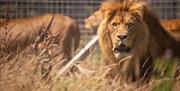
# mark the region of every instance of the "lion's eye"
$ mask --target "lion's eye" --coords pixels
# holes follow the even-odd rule
[[[113,23],[111,25],[114,27],[116,27],[120,24],[118,23]]]
[[[135,24],[131,23],[128,23],[127,26],[129,28],[130,28]]]

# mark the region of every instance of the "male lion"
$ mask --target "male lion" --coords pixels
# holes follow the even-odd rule
[[[33,43],[37,37],[41,35],[41,32],[46,32],[48,33],[44,35],[46,36],[51,36],[55,35],[60,34],[56,40],[54,44],[58,44],[58,49],[56,49],[56,53],[53,55],[57,55],[61,53],[67,52],[70,57],[72,53],[73,52],[78,48],[79,42],[80,32],[78,26],[78,24],[72,19],[70,17],[59,14],[45,14],[45,15],[30,17],[26,18],[12,19],[1,19],[0,34],[1,44],[0,48],[6,52],[8,51],[8,53],[14,51],[14,52],[17,51],[17,47],[18,49],[22,49],[29,45]]]
[[[153,67],[152,63],[158,59],[156,58],[162,57],[164,53],[168,50],[172,51],[172,53],[171,57],[175,57],[180,58],[180,42],[179,40],[175,40],[161,25],[159,20],[153,12],[148,6],[144,0],[108,0],[104,2],[103,2],[101,6],[101,10],[103,15],[103,19],[99,27],[98,31],[99,41],[100,47],[105,58],[105,60],[107,64],[112,66],[112,67],[109,74],[110,77],[114,78],[119,76],[119,73],[123,74],[123,76],[129,78],[125,80],[131,81],[137,79],[135,78],[144,77],[149,77],[152,73],[151,74]],[[129,60],[125,59],[129,58]]]

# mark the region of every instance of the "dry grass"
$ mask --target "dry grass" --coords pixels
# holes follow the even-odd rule
[[[59,77],[56,77],[56,72],[60,69],[59,66],[61,65],[62,61],[63,60],[59,61],[58,60],[46,54],[46,53],[42,55],[38,55],[30,50],[32,50],[31,47],[28,47],[22,51],[18,52],[18,50],[14,56],[15,57],[9,58],[11,54],[15,53],[11,53],[4,55],[5,53],[4,52],[0,50],[2,55],[0,57],[0,91],[169,91],[173,90],[174,91],[178,91],[179,88],[180,90],[180,84],[179,77],[176,78],[178,79],[174,79],[174,69],[176,69],[176,65],[179,63],[176,63],[175,59],[169,59],[167,58],[163,59],[159,59],[156,64],[155,62],[156,67],[156,71],[161,74],[160,76],[154,75],[148,84],[145,84],[139,87],[137,87],[135,83],[125,84],[127,83],[122,83],[121,81],[113,80],[109,83],[110,82],[106,77],[106,75],[111,68],[112,67],[104,66],[99,48],[97,48],[93,51],[90,54],[86,59],[78,61],[75,65],[74,68],[75,71],[69,72],[70,73]],[[3,40],[3,37],[0,38]],[[40,53],[42,54],[42,50]],[[47,49],[47,47],[44,48]]]
[[[47,57],[37,56],[35,54],[26,52],[29,49],[26,49],[22,52],[17,55],[12,59],[7,61],[6,57],[1,58],[1,62],[0,67],[1,71],[0,80],[0,91],[152,91],[170,91],[174,89],[173,91],[178,91],[178,90],[180,86],[180,81],[173,79],[172,74],[174,73],[170,73],[168,72],[172,72],[172,70],[165,72],[172,75],[167,75],[167,76],[163,78],[159,77],[154,77],[149,83],[142,86],[138,88],[133,84],[134,83],[130,84],[121,83],[115,80],[110,84],[108,79],[106,79],[106,75],[109,69],[109,68],[103,65],[103,61],[101,59],[101,55],[99,50],[98,48],[88,56],[85,60],[79,61],[76,65],[77,68],[76,71],[67,75],[62,76],[57,78],[54,74],[58,69],[54,66],[58,66],[54,63],[54,59],[48,59]],[[156,69],[160,69],[161,65]],[[172,69],[171,67],[168,68]]]
[[[82,68],[77,71],[72,73],[68,76],[63,76],[58,78],[60,79],[56,80],[57,83],[55,87],[55,91],[118,91],[123,88],[124,90],[127,89],[131,89],[131,86],[125,86],[128,88],[124,88],[124,86],[122,85],[119,84],[121,83],[114,81],[110,86],[108,78],[107,80],[106,77],[107,72],[108,74],[109,68],[103,65],[103,61],[102,61],[100,56],[99,51],[96,51],[92,53],[94,55],[90,55],[87,59],[80,62],[79,62],[78,66],[79,66]]]

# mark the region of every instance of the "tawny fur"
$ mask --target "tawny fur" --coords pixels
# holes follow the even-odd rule
[[[78,47],[79,43],[80,32],[78,26],[78,25],[74,20],[69,17],[59,14],[46,14],[44,15],[31,17],[14,19],[10,19],[6,20],[7,19],[0,19],[1,24],[0,29],[0,34],[2,39],[4,35],[4,39],[3,39],[7,44],[1,43],[1,48],[2,50],[11,51],[9,52],[17,51],[17,48],[23,49],[24,48],[28,45],[32,44],[39,35],[38,34],[42,28],[44,28],[46,29],[49,24],[50,24],[50,29],[49,27],[48,34],[51,35],[55,35],[59,33],[60,33],[60,36],[58,38],[57,44],[59,44],[59,49],[57,49],[58,52],[54,55],[57,55],[63,51],[67,51],[70,56]],[[53,16],[55,16],[54,17],[51,23],[51,25],[50,22]],[[6,40],[9,35],[10,37],[9,39],[8,37],[8,41]],[[7,49],[9,50],[6,50]]]
[[[166,51],[167,50],[171,50],[173,54],[172,55],[171,57],[180,58],[180,41],[176,39],[167,32],[162,26],[159,20],[154,13],[149,7],[144,0],[110,0],[103,3],[102,2],[101,8],[103,16],[103,19],[99,27],[98,31],[99,41],[100,47],[104,56],[107,65],[117,64],[117,66],[113,67],[111,71],[110,72],[110,76],[114,78],[120,73],[121,75],[123,72],[123,76],[128,77],[128,79],[132,80],[143,76],[148,77],[152,74],[153,64],[152,66],[153,61],[156,61],[158,57],[159,58],[163,56]],[[109,28],[111,20],[116,16],[115,14],[119,12],[121,12],[120,15],[125,18],[130,17],[126,15],[123,15],[123,12],[127,12],[132,16],[133,16],[138,20],[132,30],[132,31],[136,31],[133,43],[134,43],[132,47],[135,47],[131,54],[132,54],[132,58],[130,60],[126,61],[122,64],[117,63],[121,60],[117,60],[114,55],[112,50],[113,46],[113,40],[109,34],[107,33],[111,31],[111,28]],[[116,36],[115,33],[114,36]],[[128,41],[131,42],[133,41]]]
[[[161,22],[164,27],[168,30],[174,32],[180,32],[180,19],[168,19],[170,20],[166,19],[168,20],[162,20]]]
[[[95,11],[92,15],[91,15],[84,20],[85,26],[84,24],[85,28],[92,30],[97,30],[100,23],[101,23],[102,19],[102,15],[100,10]]]
[[[180,18],[176,18],[178,19],[170,19],[162,20],[161,23],[165,29],[166,29],[174,36],[179,39],[180,39]]]

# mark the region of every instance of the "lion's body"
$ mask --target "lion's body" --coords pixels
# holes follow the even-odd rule
[[[115,77],[116,77],[118,73],[124,73],[123,76],[130,77],[129,79],[131,80],[140,76],[140,77],[145,76],[149,77],[152,71],[153,67],[152,65],[154,61],[163,56],[166,51],[169,50],[173,53],[171,57],[175,57],[180,58],[180,41],[175,39],[163,28],[159,20],[153,12],[148,7],[143,0],[140,0],[136,2],[132,0],[109,0],[111,1],[104,2],[101,7],[102,12],[104,16],[104,17],[99,27],[98,31],[99,41],[100,47],[105,58],[107,65],[118,64],[114,67],[113,67],[110,73],[110,76]],[[119,64],[120,60],[129,56],[133,56],[128,60],[124,61],[123,62]],[[123,38],[125,39],[119,39],[121,34],[127,36]],[[126,48],[131,47],[130,51]],[[118,56],[116,56],[117,52],[118,50]],[[114,51],[115,47],[117,49]],[[129,28],[130,25],[130,30]],[[127,55],[124,54],[129,54]]]
[[[71,52],[76,50],[79,44],[80,31],[79,31],[77,23],[75,21],[68,17],[60,14],[44,14],[46,15],[31,17],[26,18],[12,19],[6,20],[1,19],[1,23],[0,32],[1,37],[0,39],[5,41],[7,45],[6,45],[3,43],[1,43],[1,48],[4,49],[10,48],[11,49],[10,51],[16,50],[18,46],[21,49],[25,48],[27,45],[32,44],[39,35],[40,29],[41,31],[43,27],[46,30],[47,27],[50,26],[48,30],[48,34],[54,35],[58,33],[60,33],[60,34],[59,38],[58,36],[59,42],[56,43],[60,45],[58,46],[61,46],[59,52],[63,50],[67,50],[71,55]],[[52,19],[52,23],[51,21]]]
[[[100,23],[101,23],[102,19],[102,15],[100,10],[95,11],[92,15],[91,15],[84,20],[85,24],[85,28],[92,30],[92,28],[95,32],[98,28]]]
[[[171,19],[167,20],[162,20],[161,23],[167,30],[169,30],[173,32],[180,32],[180,19]]]

